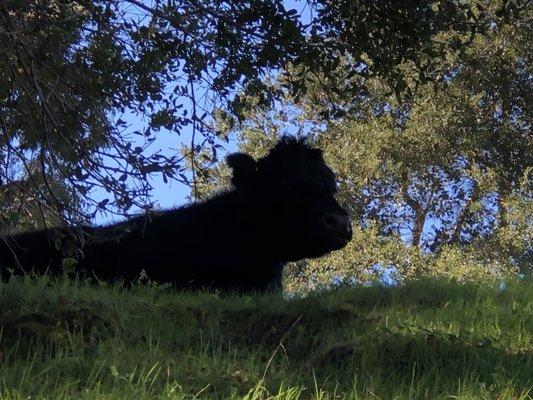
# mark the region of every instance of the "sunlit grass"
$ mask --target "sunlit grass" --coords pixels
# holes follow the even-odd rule
[[[529,282],[508,284],[504,291],[491,284],[463,285],[425,280],[394,288],[381,287],[342,289],[290,300],[274,295],[250,296],[221,296],[211,293],[178,293],[156,286],[145,286],[126,289],[119,286],[98,286],[76,281],[27,277],[0,284],[0,399],[296,399],[528,399],[532,397],[533,345],[533,285]]]

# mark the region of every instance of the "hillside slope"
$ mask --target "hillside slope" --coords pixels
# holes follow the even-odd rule
[[[114,286],[94,286],[66,280],[52,282],[46,278],[26,278],[0,284],[0,399],[288,399],[528,399],[533,392],[533,283],[507,284],[505,290],[487,285],[467,285],[422,281],[395,288],[382,287],[342,289],[290,300],[274,296],[221,296],[210,293],[178,293],[151,285],[126,289]]]

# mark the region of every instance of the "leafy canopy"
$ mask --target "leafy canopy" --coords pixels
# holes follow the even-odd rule
[[[208,148],[213,159],[220,144],[219,131],[214,128],[212,114],[215,107],[243,119],[247,96],[255,96],[261,104],[267,105],[282,95],[281,91],[265,84],[263,78],[267,72],[280,71],[285,77],[284,89],[298,97],[309,91],[308,82],[324,77],[320,82],[324,94],[356,98],[366,86],[366,79],[379,75],[398,98],[411,98],[418,83],[439,79],[439,62],[450,49],[460,49],[477,35],[487,31],[496,18],[510,18],[521,9],[519,3],[504,1],[493,10],[485,10],[484,1],[474,3],[450,0],[389,2],[361,1],[310,1],[305,4],[310,18],[300,18],[298,11],[287,9],[280,0],[221,1],[193,0],[176,1],[144,0],[7,0],[0,5],[0,178],[2,186],[23,194],[20,198],[28,199],[27,209],[40,210],[44,224],[60,217],[72,221],[86,220],[102,209],[125,213],[133,207],[151,208],[149,175],[156,174],[195,186],[197,181],[195,156]],[[167,131],[179,135],[187,135],[188,148],[184,155],[149,149],[150,144]],[[147,122],[145,129],[131,130],[125,121],[128,115],[143,116]],[[14,215],[12,205],[4,195],[1,208],[3,216]],[[58,185],[63,186],[67,197],[55,195]],[[339,116],[339,108],[334,108],[323,115]],[[103,200],[94,193],[109,193]],[[402,69],[407,64],[409,75]]]

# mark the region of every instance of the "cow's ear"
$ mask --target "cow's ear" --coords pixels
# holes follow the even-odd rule
[[[226,161],[229,166],[232,170],[232,176],[231,181],[234,186],[239,187],[237,186],[249,185],[253,181],[257,168],[257,162],[250,156],[246,154],[242,153],[234,153],[227,156]]]

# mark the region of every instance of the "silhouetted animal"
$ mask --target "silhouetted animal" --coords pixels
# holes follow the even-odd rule
[[[140,216],[125,222],[101,227],[80,227],[79,231],[86,241],[77,260],[77,268],[102,280],[133,282],[143,269],[150,279],[161,282],[171,282],[178,288],[209,288],[247,292],[281,288],[282,271],[286,262],[317,257],[345,246],[352,237],[350,221],[347,214],[334,198],[336,183],[334,174],[324,161],[320,150],[308,146],[304,141],[284,136],[266,157],[256,160],[246,154],[238,153],[227,156],[227,162],[232,170],[232,188],[203,202],[154,214],[150,218]],[[4,269],[45,271],[61,273],[64,256],[76,254],[76,246],[67,246],[73,243],[72,236],[64,229],[57,228],[52,230],[30,232],[4,237],[0,241],[0,264]]]

